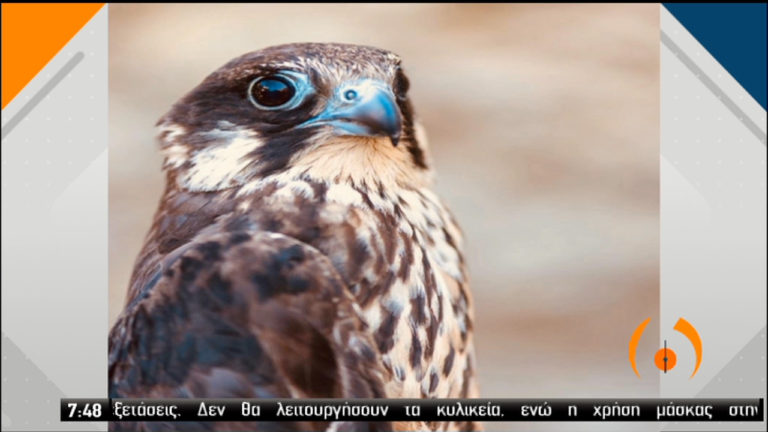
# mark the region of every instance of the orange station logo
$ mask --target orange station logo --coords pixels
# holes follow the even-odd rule
[[[690,377],[693,378],[698,371],[702,361],[702,343],[700,335],[697,331],[688,321],[681,317],[678,320],[673,329],[681,333],[692,343],[696,356],[696,361],[694,370]],[[657,351],[654,356],[654,363],[658,369],[666,373],[674,368],[677,363],[677,353],[667,346],[667,342],[665,339],[664,346]],[[629,360],[635,374],[640,378],[640,373],[638,372],[636,359],[637,355],[637,347],[643,333],[651,318],[646,318],[635,330],[629,342]]]

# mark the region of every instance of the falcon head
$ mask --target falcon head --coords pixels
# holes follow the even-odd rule
[[[246,186],[269,176],[303,177],[321,181],[348,181],[362,186],[381,187],[393,182],[400,184],[423,183],[429,180],[425,138],[416,122],[407,92],[409,84],[397,55],[377,48],[343,44],[302,43],[276,46],[249,53],[232,60],[214,72],[176,104],[158,123],[166,167],[176,186],[191,191],[213,191]]]

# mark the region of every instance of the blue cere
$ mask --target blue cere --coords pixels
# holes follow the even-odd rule
[[[393,93],[389,87],[381,81],[370,79],[365,79],[343,85],[338,88],[323,112],[314,118],[304,123],[303,126],[309,126],[319,124],[328,124],[333,126],[338,134],[343,135],[372,136],[387,136],[392,137],[394,143],[398,139],[402,125],[402,118]]]

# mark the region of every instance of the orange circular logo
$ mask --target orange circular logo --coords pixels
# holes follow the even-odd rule
[[[654,357],[654,362],[657,367],[661,370],[665,372],[672,369],[676,364],[676,353],[669,348],[662,348],[657,351]]]

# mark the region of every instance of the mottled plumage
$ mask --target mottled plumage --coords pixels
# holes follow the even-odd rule
[[[339,44],[290,44],[248,53],[224,65],[178,102],[159,122],[167,185],[151,228],[135,266],[125,308],[110,334],[109,380],[111,397],[356,397],[435,398],[476,396],[472,339],[472,303],[462,252],[462,236],[453,218],[430,188],[431,177],[425,137],[416,122],[407,94],[408,83],[396,55],[376,48]],[[324,430],[329,424],[187,424],[183,430]],[[334,425],[338,430],[473,429],[476,424],[371,424]],[[252,86],[283,89],[287,82],[295,90],[291,100],[276,108],[260,105]],[[111,424],[113,430],[168,428],[172,425],[131,425]]]

